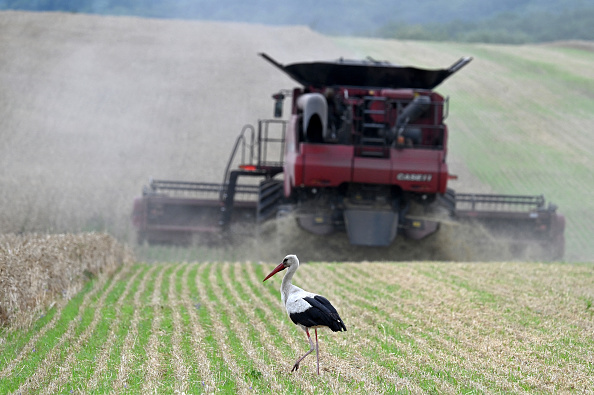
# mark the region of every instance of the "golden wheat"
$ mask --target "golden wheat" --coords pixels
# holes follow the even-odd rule
[[[121,264],[132,262],[132,255],[130,251],[111,236],[104,234],[90,233],[49,235],[31,234],[20,235],[10,234],[0,234],[0,325],[27,325],[32,317],[32,313],[62,297],[68,299],[79,291],[86,280],[99,275],[111,275]]]

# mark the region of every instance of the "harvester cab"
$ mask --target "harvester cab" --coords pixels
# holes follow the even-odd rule
[[[299,87],[274,93],[274,119],[258,121],[257,129],[247,124],[237,139],[227,164],[221,185],[196,182],[152,181],[142,197],[136,200],[133,219],[141,241],[186,241],[195,234],[212,234],[226,241],[244,224],[252,234],[253,225],[290,213],[304,231],[322,236],[343,232],[352,246],[389,247],[399,234],[408,239],[421,240],[438,231],[442,221],[476,222],[493,234],[495,239],[513,243],[521,248],[526,245],[542,246],[551,258],[562,257],[564,246],[564,220],[553,205],[546,206],[543,196],[458,194],[448,187],[449,174],[447,162],[448,127],[444,121],[448,115],[448,98],[434,91],[435,87],[471,62],[471,57],[462,58],[448,68],[433,70],[398,66],[370,59],[361,61],[308,62],[283,65],[264,53],[259,55],[297,82]],[[291,100],[291,114],[287,120],[280,119],[286,98]]]

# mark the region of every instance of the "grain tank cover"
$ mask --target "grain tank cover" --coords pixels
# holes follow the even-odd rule
[[[339,86],[373,88],[388,88],[399,89],[403,88],[416,89],[433,89],[472,60],[472,57],[463,57],[447,69],[422,69],[414,67],[407,67],[394,65],[388,62],[382,62],[371,60],[355,61],[340,59],[333,62],[308,62],[283,65],[277,62],[266,54],[260,53],[262,57],[283,71],[294,80],[306,87],[322,88],[329,86]]]

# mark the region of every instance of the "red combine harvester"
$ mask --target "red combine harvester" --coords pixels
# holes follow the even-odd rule
[[[444,121],[448,113],[448,100],[432,89],[473,60],[464,57],[447,69],[431,70],[399,66],[373,60],[300,63],[282,65],[265,54],[260,55],[302,86],[275,94],[275,119],[259,120],[257,129],[248,124],[243,128],[232,151],[221,184],[154,180],[143,189],[143,196],[134,201],[133,220],[140,242],[188,243],[198,233],[202,238],[226,240],[246,229],[253,234],[254,225],[282,216],[293,215],[301,228],[321,237],[337,232],[345,232],[350,245],[384,247],[391,245],[399,234],[408,239],[420,240],[438,231],[441,222],[476,223],[490,235],[489,240],[508,242],[517,251],[537,246],[545,259],[560,259],[564,252],[564,217],[541,196],[462,194],[448,188],[449,173],[446,160],[448,129]],[[287,121],[282,120],[283,99],[291,97],[291,118]]]

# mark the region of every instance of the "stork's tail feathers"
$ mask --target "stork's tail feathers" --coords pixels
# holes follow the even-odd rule
[[[337,319],[334,322],[333,320],[332,326],[329,326],[329,327],[333,332],[342,331],[347,331],[347,329],[344,323],[340,317],[336,314]]]

